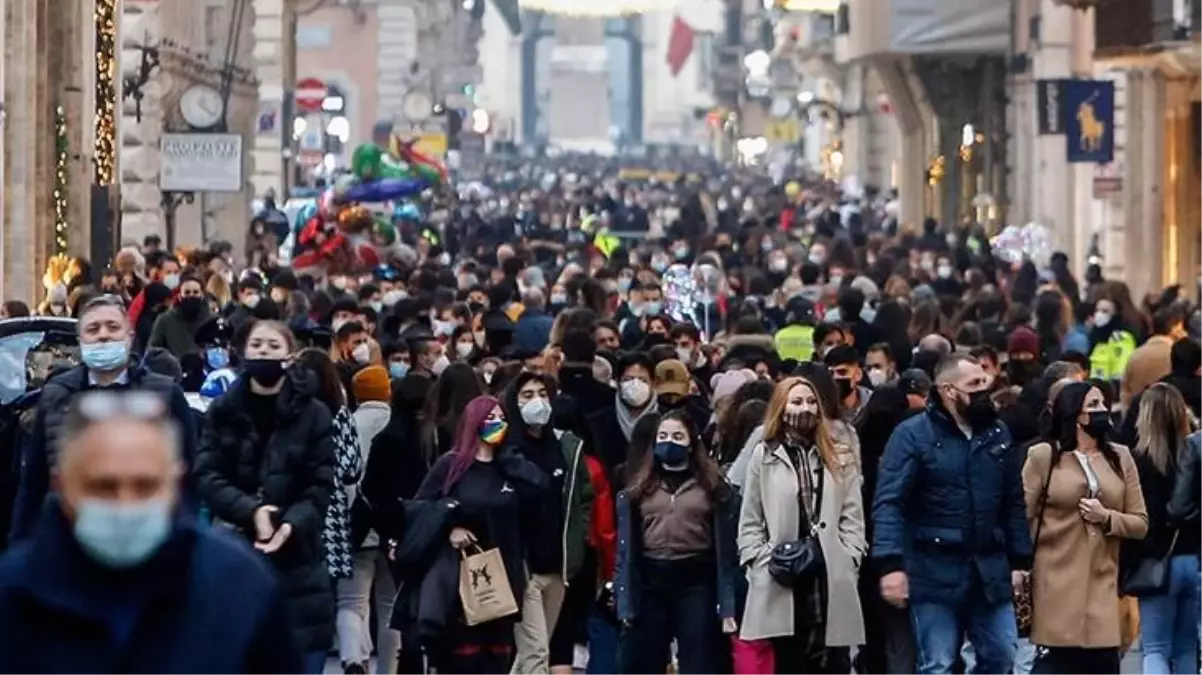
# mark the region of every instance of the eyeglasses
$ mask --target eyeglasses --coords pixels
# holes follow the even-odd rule
[[[159,395],[145,391],[101,391],[82,392],[74,401],[70,417],[74,427],[79,428],[94,423],[124,417],[128,417],[140,420],[161,420],[166,418],[168,413],[166,405]]]

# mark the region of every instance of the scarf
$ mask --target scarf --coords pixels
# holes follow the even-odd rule
[[[633,430],[639,419],[648,414],[658,412],[658,403],[656,398],[653,393],[650,400],[641,413],[636,416],[632,416],[630,408],[627,405],[621,398],[620,394],[617,394],[615,408],[617,419],[623,433],[628,442],[631,438]]]

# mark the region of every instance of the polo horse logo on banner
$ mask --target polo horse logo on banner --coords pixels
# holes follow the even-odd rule
[[[1079,139],[1080,149],[1085,152],[1098,152],[1102,150],[1107,131],[1107,124],[1099,119],[1094,102],[1098,95],[1096,91],[1078,105],[1076,116],[1080,126]]]

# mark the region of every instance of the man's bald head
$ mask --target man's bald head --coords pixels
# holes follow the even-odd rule
[[[932,333],[924,337],[919,341],[918,346],[919,350],[924,350],[937,353],[942,356],[946,356],[953,351],[953,345],[948,339],[941,335]]]

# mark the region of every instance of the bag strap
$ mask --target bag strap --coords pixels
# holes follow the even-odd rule
[[[1034,559],[1043,525],[1044,515],[1047,505],[1049,488],[1052,474],[1058,460],[1055,445],[1049,444],[1050,451],[1049,458],[1049,465],[1044,482],[1038,510],[1038,517],[1035,534],[1032,543],[1032,567],[1034,564]]]
[[[820,469],[818,473],[818,479],[816,483],[811,482],[812,471],[809,466],[808,450],[799,447],[797,463],[794,468],[799,485],[797,499],[800,511],[801,520],[809,525],[808,533],[812,536],[816,533],[825,482],[825,468]],[[814,501],[818,506],[819,513],[811,517],[809,506],[804,501],[801,486],[803,481],[810,486]]]
[[[1174,533],[1169,547],[1164,557],[1165,561],[1171,558],[1177,542],[1180,531],[1180,527],[1174,529]]]

